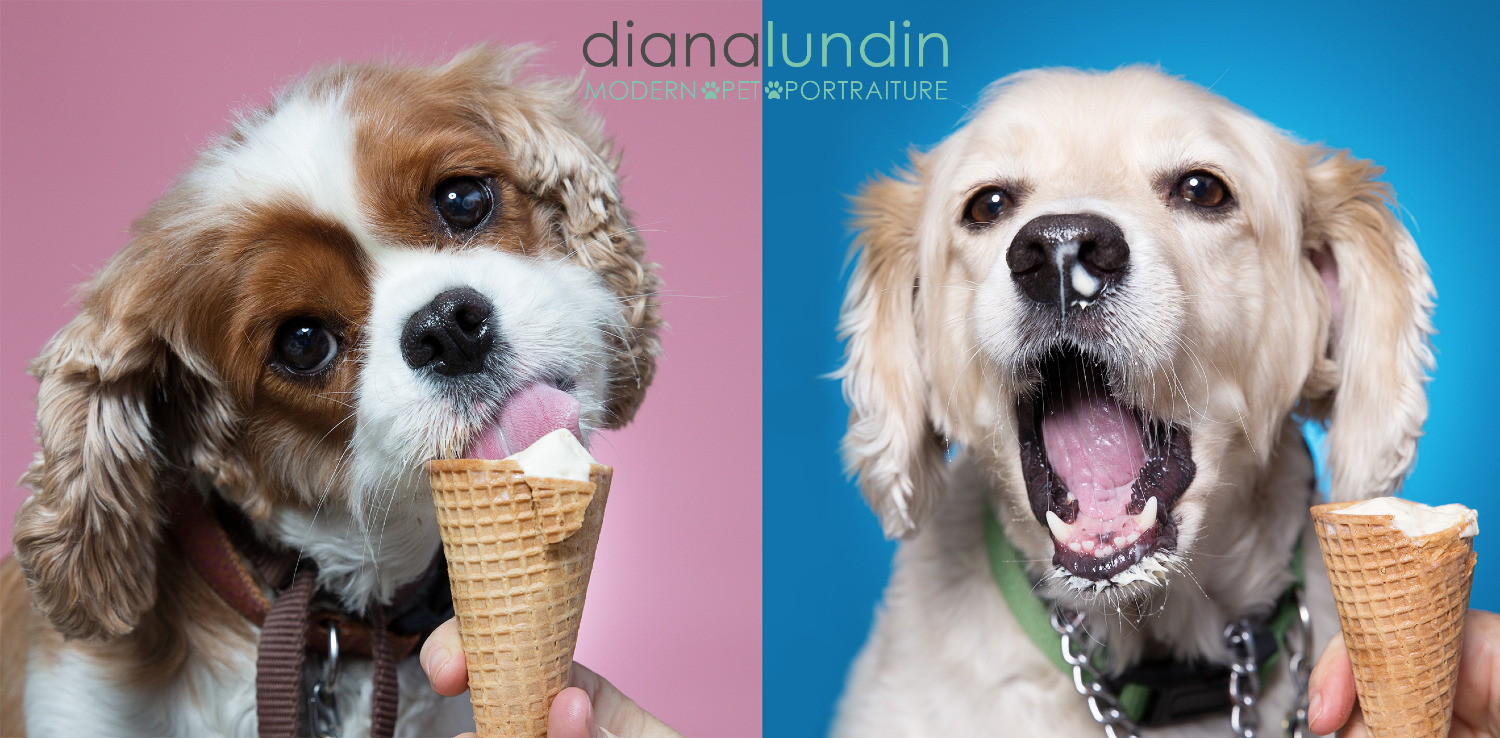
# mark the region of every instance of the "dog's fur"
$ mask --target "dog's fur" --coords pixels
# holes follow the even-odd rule
[[[254,735],[256,628],[221,600],[175,549],[166,530],[177,494],[216,494],[239,507],[263,539],[300,552],[318,565],[318,584],[358,613],[425,571],[440,546],[423,461],[456,455],[491,422],[507,398],[530,383],[553,382],[580,402],[582,433],[630,421],[653,375],[659,325],[656,275],[619,199],[616,159],[599,123],[576,102],[575,82],[520,79],[528,51],[479,47],[439,67],[339,66],[312,72],[209,146],[186,176],[136,224],[134,239],[90,282],[78,316],[51,340],[31,368],[40,381],[38,432],[42,449],[23,481],[34,490],[15,519],[15,551],[34,607],[27,613],[15,568],[5,569],[4,734],[18,734],[23,675],[26,730],[32,735]],[[408,317],[446,290],[468,286],[494,302],[489,325],[506,349],[489,352],[481,371],[454,381],[407,365],[400,344]],[[271,342],[279,325],[300,315],[318,318],[338,337],[339,353],[317,376],[298,376],[275,364]],[[445,225],[432,199],[435,184],[454,175],[489,181],[496,204],[488,219],[470,231]],[[424,734],[438,702],[413,656],[401,663],[398,735]],[[338,684],[344,736],[370,731],[371,662],[346,659]]]
[[[1307,526],[1314,470],[1302,442],[1301,419],[1326,421],[1331,498],[1347,500],[1394,493],[1411,466],[1425,414],[1433,287],[1414,243],[1397,218],[1379,167],[1323,146],[1302,144],[1200,87],[1141,66],[1104,73],[1039,69],[996,82],[961,129],[930,151],[913,153],[910,170],[869,183],[858,199],[859,254],[841,319],[848,354],[842,377],[851,412],[844,457],[890,537],[904,537],[875,627],[849,678],[834,734],[842,736],[1102,735],[1072,684],[1022,633],[993,582],[982,533],[986,508],[994,509],[1044,600],[1081,610],[1108,646],[1113,670],[1149,655],[1226,662],[1225,623],[1267,615],[1291,579],[1289,563],[1300,535],[1305,549],[1317,652],[1338,631],[1324,572]],[[1144,417],[1190,431],[1195,477],[1168,513],[1176,527],[1176,549],[1159,558],[1166,575],[1089,580],[1055,565],[1053,536],[1029,497],[1020,449],[1018,402],[1036,393],[1036,363],[1063,345],[1105,363],[1109,394]],[[1038,331],[1032,306],[1007,267],[1006,251],[1019,229],[1040,215],[1094,214],[1116,223],[1129,243],[1129,273],[1095,302],[1091,325],[1071,319]],[[1216,173],[1233,193],[1234,206],[1211,214],[1176,200],[1171,185],[1194,169]],[[964,225],[965,202],[985,185],[1005,185],[1015,196],[1011,211],[985,229]],[[1293,696],[1282,659],[1268,681],[1260,712],[1263,725],[1278,726]],[[1151,735],[1221,735],[1229,728],[1220,714]]]

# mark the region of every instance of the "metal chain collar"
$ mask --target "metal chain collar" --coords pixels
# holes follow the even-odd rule
[[[1288,715],[1284,725],[1286,738],[1303,738],[1312,735],[1307,725],[1309,708],[1309,685],[1312,668],[1313,638],[1310,611],[1306,604],[1301,586],[1293,590],[1299,620],[1283,635],[1283,652],[1289,655],[1288,662],[1296,697],[1292,711]]]
[[[1093,665],[1093,659],[1102,644],[1089,636],[1083,627],[1085,617],[1084,613],[1062,608],[1053,608],[1049,617],[1052,627],[1061,637],[1062,658],[1071,666],[1075,688],[1086,700],[1093,718],[1104,727],[1107,738],[1138,738],[1138,728],[1126,714],[1118,699],[1099,679],[1098,671]]]
[[[1229,689],[1229,694],[1232,705],[1230,717],[1231,732],[1237,738],[1255,738],[1259,724],[1257,705],[1261,687],[1261,683],[1256,654],[1255,636],[1248,621],[1244,619],[1230,623],[1224,630],[1224,638],[1231,653]]]
[[[1093,661],[1103,644],[1088,633],[1084,627],[1086,616],[1081,612],[1054,607],[1050,614],[1051,627],[1061,636],[1060,646],[1063,659],[1072,669],[1074,688],[1086,699],[1092,718],[1103,727],[1106,738],[1139,738],[1139,727],[1128,717],[1117,696],[1103,684]],[[1240,620],[1228,625],[1223,635],[1232,655],[1229,691],[1232,707],[1230,719],[1232,734],[1238,738],[1257,738],[1259,725],[1258,703],[1261,684],[1253,631],[1247,620]],[[1310,615],[1299,587],[1293,589],[1298,619],[1285,634],[1282,645],[1296,692],[1296,699],[1283,724],[1285,738],[1303,738],[1307,735],[1308,685],[1312,665],[1309,657],[1312,647]]]

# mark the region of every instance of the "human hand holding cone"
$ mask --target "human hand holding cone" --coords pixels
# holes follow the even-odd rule
[[[1413,524],[1403,501],[1386,498],[1378,503],[1333,503],[1312,507],[1313,520],[1335,597],[1344,639],[1354,669],[1355,685],[1366,725],[1372,737],[1445,738],[1449,731],[1475,557],[1471,538],[1477,531],[1477,516],[1472,511],[1436,510],[1449,513],[1448,519],[1426,515],[1434,509],[1414,505],[1415,514],[1430,518],[1428,525]]]
[[[588,465],[587,479],[527,475],[519,460],[450,459],[427,462],[469,676],[469,687],[478,733],[482,738],[542,738],[546,735],[548,710],[554,697],[566,687],[613,469],[596,463]]]

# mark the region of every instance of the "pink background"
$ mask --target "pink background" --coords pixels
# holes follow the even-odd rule
[[[580,49],[588,34],[609,30],[611,20],[634,20],[637,42],[648,32],[756,33],[759,3],[278,3],[5,3],[0,11],[0,327],[0,523],[6,531],[0,553],[7,553],[14,511],[27,493],[14,485],[34,451],[35,381],[23,372],[28,361],[72,315],[71,292],[126,242],[128,224],[164,191],[210,137],[225,131],[233,112],[266,103],[274,90],[318,62],[380,58],[435,63],[476,42],[543,42],[540,70],[570,77],[585,68]],[[761,731],[761,423],[760,104],[744,100],[593,103],[624,150],[625,197],[666,280],[664,354],[656,382],[635,424],[599,439],[595,453],[618,469],[579,645],[579,660],[606,675],[640,703],[689,735],[748,736]],[[696,65],[668,74],[643,66],[638,57],[634,69],[588,70],[589,81],[759,79],[759,69]]]

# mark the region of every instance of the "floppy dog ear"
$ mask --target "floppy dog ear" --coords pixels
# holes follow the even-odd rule
[[[616,297],[621,311],[621,323],[605,330],[612,350],[607,427],[621,427],[632,419],[653,378],[661,326],[657,265],[645,261],[645,247],[620,199],[618,175],[619,158],[602,130],[602,122],[576,101],[579,80],[516,80],[534,49],[522,46],[500,51],[482,45],[461,54],[449,66],[460,70],[469,65],[487,65],[497,85],[507,93],[497,106],[499,126],[515,158],[522,189],[557,208],[551,224],[572,260],[599,275]]]
[[[128,634],[155,600],[156,553],[163,531],[165,514],[157,491],[160,462],[152,421],[159,379],[165,363],[164,348],[127,322],[109,319],[104,300],[91,296],[78,316],[50,340],[29,370],[41,380],[38,398],[38,434],[41,450],[21,481],[33,490],[16,515],[13,542],[35,604],[64,635],[86,639]]]
[[[1304,247],[1329,297],[1324,317],[1328,332],[1328,356],[1320,359],[1304,391],[1304,401],[1313,417],[1328,421],[1328,462],[1331,472],[1331,498],[1338,501],[1393,494],[1411,468],[1428,409],[1424,386],[1434,359],[1429,341],[1434,291],[1426,266],[1411,236],[1391,211],[1395,201],[1387,184],[1377,181],[1384,169],[1345,153],[1316,148],[1309,150],[1308,178],[1310,198]]]
[[[851,408],[848,427],[842,446],[846,468],[857,475],[865,498],[880,517],[887,538],[914,534],[929,503],[940,488],[944,452],[928,414],[927,382],[917,328],[918,258],[917,222],[923,194],[914,174],[892,178],[880,178],[868,184],[856,199],[858,235],[856,261],[841,313],[840,336],[846,340],[846,363],[837,375],[842,378],[844,398]]]

